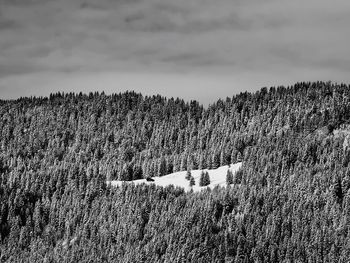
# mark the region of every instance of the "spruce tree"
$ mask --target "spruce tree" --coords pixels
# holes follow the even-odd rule
[[[191,176],[191,171],[192,170],[188,169],[187,168],[186,177],[185,176],[186,180],[190,180]]]
[[[232,171],[228,169],[227,171],[226,178],[226,184],[229,185],[233,184],[233,176]]]
[[[210,184],[210,177],[208,171],[205,172],[205,176],[204,179],[205,177],[204,185],[206,186]]]
[[[203,170],[200,175],[199,184],[199,186],[202,186],[200,187],[204,186],[204,182],[205,178],[204,180],[205,174],[205,173]]]
[[[195,185],[195,181],[193,176],[191,176],[190,179],[189,186],[192,187]]]
[[[164,176],[166,173],[167,169],[166,165],[166,161],[164,157],[163,155],[159,161],[158,169],[157,174],[159,176]]]
[[[200,180],[199,185],[202,186],[206,186],[210,184],[210,179],[209,174],[207,171],[203,172],[205,171],[202,171],[200,176]]]

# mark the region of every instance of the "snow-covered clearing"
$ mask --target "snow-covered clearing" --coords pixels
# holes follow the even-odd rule
[[[192,188],[194,192],[199,191],[208,187],[213,188],[216,186],[226,187],[226,180],[227,170],[230,169],[234,176],[239,169],[242,165],[241,161],[240,163],[233,164],[219,167],[219,168],[211,170],[206,169],[202,170],[192,170],[191,174],[194,178],[195,184]],[[132,181],[106,181],[114,186],[122,185],[124,182],[128,183],[143,184],[141,183],[150,184],[154,184],[165,187],[169,185],[172,185],[184,188],[186,191],[190,191],[191,187],[189,185],[189,181],[185,179],[187,171],[180,171],[182,172],[177,172],[159,177],[152,177],[154,180],[154,182],[150,182],[145,179],[141,179]],[[210,178],[210,183],[208,186],[200,187],[199,184],[200,176],[202,171],[208,171]]]

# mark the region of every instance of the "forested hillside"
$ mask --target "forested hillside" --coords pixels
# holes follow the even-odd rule
[[[185,102],[180,99],[171,99],[158,96],[147,97],[131,92],[114,95],[97,94],[53,94],[48,98],[23,98],[11,101],[0,101],[0,262],[248,262],[350,262],[350,86],[319,82],[314,83],[298,83],[291,87],[264,88],[255,93],[242,93],[204,108],[197,101]],[[241,170],[235,174],[233,186],[188,194],[181,188],[140,185],[106,186],[106,180],[132,180],[192,169],[212,169],[239,161],[243,162]]]

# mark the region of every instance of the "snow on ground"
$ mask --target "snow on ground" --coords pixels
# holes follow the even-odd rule
[[[195,184],[192,188],[194,192],[196,192],[209,187],[212,189],[216,186],[220,186],[225,187],[226,185],[226,179],[227,171],[229,168],[234,175],[237,170],[242,166],[242,162],[234,164],[219,167],[219,168],[211,170],[206,169],[202,170],[192,170],[191,173],[195,180]],[[180,171],[182,172],[177,172],[159,177],[152,177],[154,180],[154,182],[149,182],[145,179],[141,179],[132,181],[106,181],[110,184],[116,186],[121,185],[125,182],[129,183],[142,184],[142,183],[149,184],[154,184],[165,187],[169,185],[179,186],[183,188],[187,191],[191,191],[191,187],[189,185],[189,181],[185,179],[187,171]],[[210,178],[210,183],[208,186],[200,187],[199,185],[200,175],[202,171],[208,171]]]

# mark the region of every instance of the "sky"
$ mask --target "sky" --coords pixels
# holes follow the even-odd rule
[[[56,91],[75,92],[104,91],[108,94],[132,89],[147,95],[155,94],[199,100],[202,104],[210,104],[218,98],[230,97],[242,91],[254,91],[266,86],[290,85],[300,81],[314,81],[319,80],[350,83],[350,1],[346,0],[264,0],[73,0],[0,0],[0,99],[8,99],[34,95],[45,96]]]

